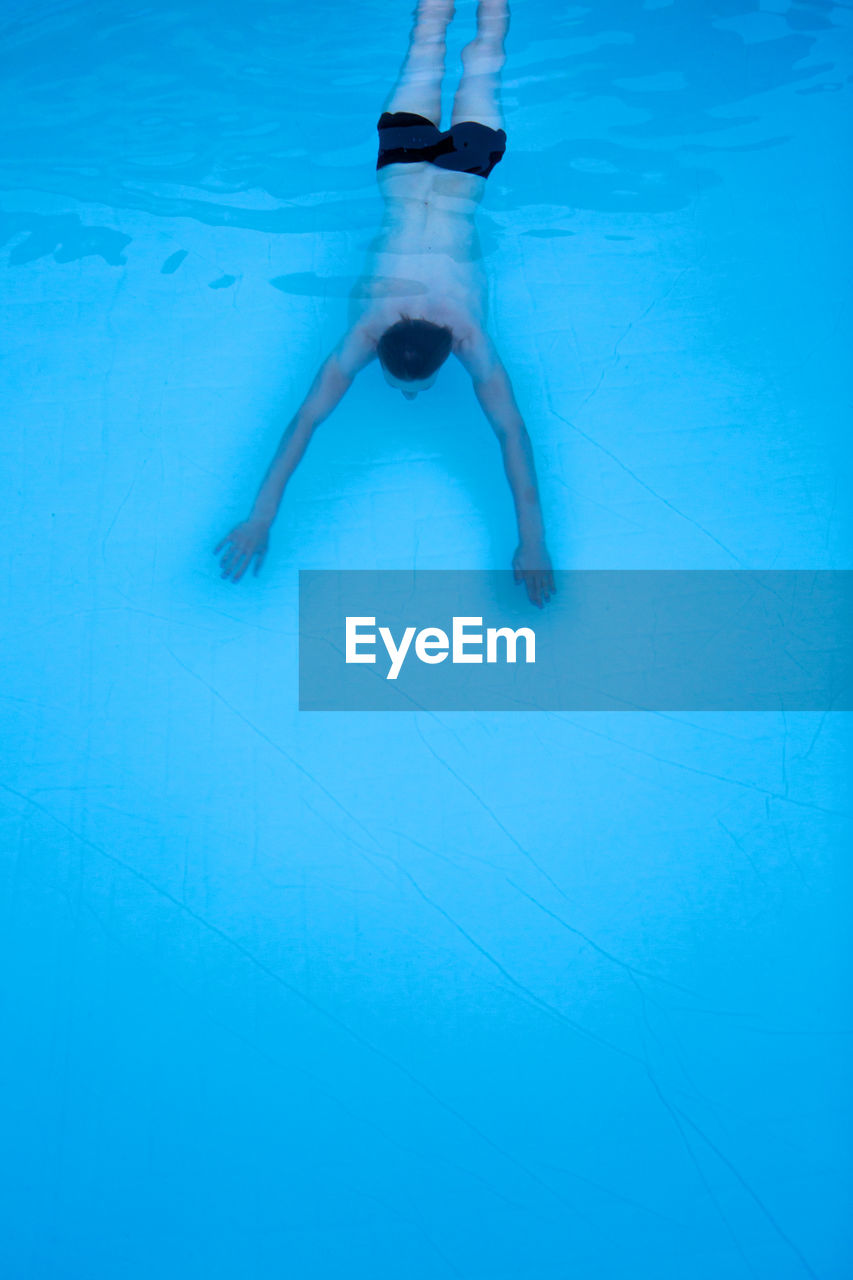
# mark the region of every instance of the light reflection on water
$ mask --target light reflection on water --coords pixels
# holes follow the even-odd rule
[[[376,211],[364,191],[372,176],[375,120],[405,43],[408,13],[390,15],[386,4],[305,6],[271,4],[148,6],[134,13],[112,0],[97,7],[71,3],[35,18],[23,10],[6,24],[4,43],[12,62],[2,92],[5,189],[44,189],[89,202],[277,234],[371,226]],[[763,96],[782,89],[837,90],[832,61],[818,55],[834,25],[832,3],[787,6],[779,0],[778,12],[759,12],[750,1],[656,5],[616,1],[547,15],[545,6],[519,6],[513,17],[505,89],[511,152],[493,201],[523,227],[528,207],[544,203],[569,209],[660,212],[682,208],[705,186],[719,182],[712,155],[720,147],[783,145]],[[78,241],[69,226],[56,229],[66,258],[93,251],[97,228]],[[53,251],[42,223],[28,248],[17,247],[16,263]],[[22,227],[19,215],[3,228],[8,239]],[[102,250],[108,262],[117,258],[109,237]]]

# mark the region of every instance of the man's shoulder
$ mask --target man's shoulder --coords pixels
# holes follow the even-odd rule
[[[485,377],[495,360],[495,351],[489,335],[483,327],[472,320],[468,325],[462,327],[458,330],[454,327],[454,342],[453,351],[473,377]]]
[[[367,321],[367,317],[363,317],[352,326],[341,340],[336,353],[339,365],[346,374],[353,376],[368,364],[376,355],[378,339],[373,327]]]

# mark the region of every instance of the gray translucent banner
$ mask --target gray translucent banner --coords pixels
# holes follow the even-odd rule
[[[302,710],[361,711],[657,710],[661,711],[782,710],[853,710],[853,571],[598,571],[557,572],[557,596],[541,611],[532,606],[510,572],[440,571],[301,571],[300,576],[299,706]]]

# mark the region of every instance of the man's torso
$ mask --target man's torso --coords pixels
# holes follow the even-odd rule
[[[487,285],[475,217],[485,186],[483,177],[444,170],[426,162],[387,165],[377,175],[385,206],[382,226],[371,247],[370,259],[351,299],[352,319],[382,332],[403,314],[453,326],[455,322],[485,324],[487,305]]]

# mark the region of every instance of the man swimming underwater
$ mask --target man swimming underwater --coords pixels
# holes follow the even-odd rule
[[[508,0],[479,0],[476,37],[463,49],[463,75],[455,96],[450,130],[439,130],[447,27],[453,15],[453,0],[419,0],[407,56],[379,124],[378,180],[386,208],[370,268],[353,294],[351,327],[318,372],[308,394],[282,436],[249,515],[217,545],[223,577],[238,582],[253,561],[256,574],[265,558],[269,530],[278,510],[286,484],[301,459],[316,427],[331,414],[359,372],[377,356],[387,382],[410,400],[433,385],[442,364],[452,352],[470,374],[475,393],[499,441],[515,507],[519,541],[512,562],[516,581],[524,583],[530,600],[541,608],[555,588],[546,544],[531,444],[507,375],[486,329],[487,289],[475,219],[489,173],[502,158],[506,144],[499,92],[509,14]]]

